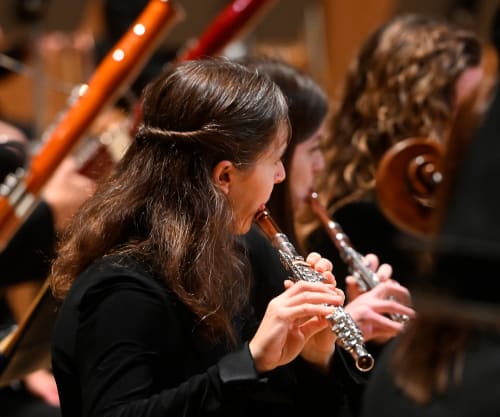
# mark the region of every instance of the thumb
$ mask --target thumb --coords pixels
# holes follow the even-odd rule
[[[345,280],[346,284],[346,293],[348,302],[353,300],[363,293],[360,289],[355,278],[352,276],[347,276]]]

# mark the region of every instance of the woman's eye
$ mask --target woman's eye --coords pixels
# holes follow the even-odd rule
[[[316,152],[321,152],[322,150],[321,146],[320,145],[320,144],[316,145],[314,147],[310,148],[309,153],[312,154]]]

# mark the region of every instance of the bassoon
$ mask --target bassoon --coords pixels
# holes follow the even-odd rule
[[[183,61],[199,59],[203,57],[213,56],[221,53],[226,46],[231,42],[242,36],[252,27],[278,0],[233,0],[230,4],[223,9],[212,21],[197,38],[189,40],[186,45],[179,52],[174,62],[178,63]],[[140,101],[135,109],[131,130],[131,134],[134,135],[142,120],[142,104]]]
[[[183,9],[173,0],[150,0],[131,27],[104,58],[98,66],[87,84],[81,88],[78,96],[48,135],[41,147],[31,160],[28,168],[19,170],[7,176],[4,183],[0,185],[0,250],[3,250],[23,222],[28,217],[39,202],[40,191],[62,161],[70,152],[104,106],[120,94],[135,77],[163,37],[183,16]]]
[[[231,42],[242,36],[251,29],[278,0],[234,0],[227,6],[214,18],[197,38],[189,40],[184,47],[181,48],[173,63],[179,63],[183,61],[199,59],[205,57],[217,55]],[[129,131],[130,137],[134,136],[142,120],[142,103],[139,99],[139,101],[133,110]],[[106,152],[106,145],[103,145],[95,152],[104,155],[104,162],[99,161],[96,171],[105,170],[113,162]],[[91,159],[88,164],[95,165]]]
[[[224,8],[197,39],[189,42],[187,47],[179,54],[177,60],[180,61],[197,59],[204,56],[211,56],[219,53],[232,41],[239,37],[243,36],[245,32],[277,2],[277,0],[235,0],[225,8]]]

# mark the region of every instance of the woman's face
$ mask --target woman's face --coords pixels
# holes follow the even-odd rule
[[[286,149],[288,136],[288,128],[284,124],[278,131],[269,149],[259,157],[251,167],[237,168],[233,164],[228,172],[229,181],[225,190],[233,209],[235,222],[235,234],[244,234],[249,231],[255,216],[259,210],[262,210],[269,199],[275,183],[282,182],[285,178],[285,171],[281,159]]]
[[[292,208],[293,212],[297,212],[306,202],[312,190],[316,176],[324,167],[325,164],[323,152],[319,146],[326,131],[326,122],[323,122],[319,129],[308,139],[300,143],[295,147],[292,158],[290,162],[289,177],[289,184]]]

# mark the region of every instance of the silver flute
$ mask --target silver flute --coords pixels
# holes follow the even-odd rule
[[[361,291],[366,291],[371,289],[378,285],[380,281],[376,273],[367,266],[362,255],[355,250],[348,237],[344,232],[339,223],[332,220],[328,215],[326,210],[319,201],[317,193],[313,192],[310,196],[310,205],[313,211],[318,217],[338,251],[342,260],[346,263],[350,274],[356,279],[357,284]],[[405,323],[410,319],[406,315],[395,313],[388,316],[393,320],[401,323]]]
[[[270,215],[269,210],[265,209],[256,214],[255,221],[260,228],[280,255],[280,259],[283,265],[291,274],[291,279],[295,281],[303,280],[309,282],[322,282],[324,279],[323,275],[312,268],[296,250],[284,233],[282,233]],[[374,365],[374,359],[370,353],[366,350],[362,333],[358,326],[349,314],[341,306],[333,306],[334,312],[327,317],[331,324],[331,328],[337,337],[337,344],[351,355],[355,361],[357,369],[361,371],[366,372],[372,369]]]

